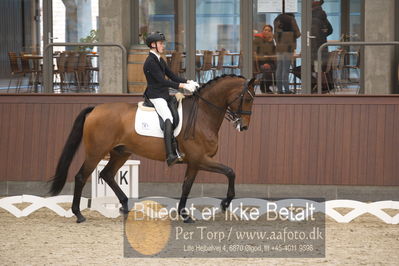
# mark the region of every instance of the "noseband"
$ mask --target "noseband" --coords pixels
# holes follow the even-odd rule
[[[243,88],[240,94],[233,100],[227,105],[227,109],[225,117],[228,121],[235,122],[240,121],[241,119],[241,115],[251,115],[253,111],[243,111],[242,108],[244,100],[244,97],[247,93],[252,99],[253,100],[254,99],[254,95],[249,91],[248,83],[249,83],[247,79],[244,84]],[[224,108],[218,106],[212,103],[199,95],[199,93],[195,92],[196,97],[197,96],[206,103],[211,106],[224,112]],[[238,110],[236,112],[232,111],[231,106],[232,104],[236,102],[236,101],[240,101]]]

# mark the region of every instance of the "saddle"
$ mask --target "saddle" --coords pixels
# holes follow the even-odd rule
[[[175,96],[169,96],[169,99],[168,97],[167,102],[169,109],[171,112],[173,119],[173,125],[172,123],[173,130],[175,130],[179,124],[180,120],[180,118],[178,112],[178,107],[179,103]],[[144,101],[143,106],[146,107],[155,108],[151,101],[149,99],[145,94],[144,96]],[[158,115],[159,119],[160,126],[163,131],[164,129],[164,122],[162,118]]]
[[[145,98],[145,101],[139,102],[135,118],[134,126],[136,133],[140,135],[147,136],[162,138],[164,137],[164,123],[157,113],[151,102]],[[171,96],[168,102],[168,105],[171,110],[174,122],[172,125],[175,137],[178,136],[182,128],[182,119],[183,114],[182,107],[182,103],[181,99],[185,96],[179,93],[175,96],[177,97]]]

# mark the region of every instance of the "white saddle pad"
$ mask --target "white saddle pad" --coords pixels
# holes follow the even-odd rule
[[[139,135],[155,137],[163,138],[164,134],[160,126],[159,117],[154,108],[143,106],[143,102],[139,102],[136,114],[135,123],[135,130]],[[174,131],[174,136],[177,137],[181,131],[183,118],[182,105],[182,101],[179,101],[178,112],[180,120],[178,125]]]

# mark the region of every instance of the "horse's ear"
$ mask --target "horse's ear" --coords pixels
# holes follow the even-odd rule
[[[253,89],[256,78],[255,77],[251,79],[248,83],[248,87],[252,87]]]

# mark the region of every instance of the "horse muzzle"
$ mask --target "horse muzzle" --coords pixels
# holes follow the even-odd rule
[[[236,119],[238,120],[234,121],[234,126],[236,129],[237,130],[240,132],[247,130],[248,130],[248,126],[247,125],[243,125],[242,120],[243,119]]]

